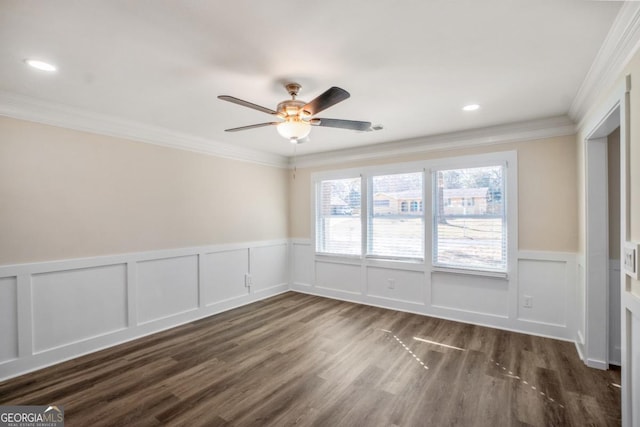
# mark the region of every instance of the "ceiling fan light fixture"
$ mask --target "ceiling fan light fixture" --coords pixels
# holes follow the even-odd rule
[[[285,138],[293,142],[297,143],[297,141],[302,139],[309,135],[311,129],[311,125],[307,122],[293,118],[287,120],[278,124],[277,129],[278,133]]]

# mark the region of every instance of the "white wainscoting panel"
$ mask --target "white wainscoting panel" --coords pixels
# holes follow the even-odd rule
[[[567,270],[567,263],[562,261],[519,259],[518,264],[518,272],[519,276],[518,287],[518,319],[565,327],[567,323],[567,289],[566,284]],[[530,299],[530,307],[526,307],[526,299]]]
[[[259,292],[276,287],[284,285],[288,287],[288,244],[283,244],[264,246],[259,246],[252,248],[250,254],[252,283],[251,292]]]
[[[423,272],[412,271],[375,267],[367,267],[367,295],[375,297],[387,299],[393,301],[397,301],[414,303],[424,301],[425,277]]]
[[[18,316],[17,309],[18,305],[17,296],[17,277],[5,277],[0,279],[0,363],[4,361],[15,359],[18,357]]]
[[[40,368],[202,318],[284,292],[288,290],[288,239],[269,241],[193,247],[68,260],[0,266],[0,381]],[[244,287],[244,274],[254,272],[262,289],[253,294]],[[253,264],[249,253],[254,255]]]
[[[137,282],[138,320],[140,324],[164,318],[190,310],[195,310],[198,306],[198,259],[196,255],[138,262],[137,268],[138,272]]]
[[[311,244],[293,241],[291,245],[292,249],[292,258],[291,262],[292,266],[292,283],[297,285],[310,286],[313,282],[313,253]]]
[[[200,268],[203,270],[202,297],[205,305],[209,305],[220,302],[247,295],[249,290],[245,285],[245,276],[249,271],[249,249],[239,249],[210,253],[203,255]]]
[[[315,267],[316,278],[315,279],[315,285],[319,288],[327,289],[341,292],[349,294],[361,294],[361,265],[327,262],[316,262]]]
[[[508,298],[509,282],[503,278],[476,276],[465,274],[457,274],[434,272],[432,276],[431,302],[434,307],[444,308],[499,317],[507,317],[509,310]]]
[[[575,253],[528,251],[520,251],[518,261],[517,300],[517,329],[527,333],[531,333],[558,338],[575,342],[579,353],[584,349],[578,342],[579,337],[583,336],[579,329],[580,321],[579,317],[580,310],[584,310],[584,305],[580,300],[580,287],[578,281],[580,275],[578,259]],[[525,307],[525,297],[531,297],[531,307]]]
[[[291,289],[296,291],[464,322],[572,341],[576,341],[579,309],[577,276],[577,255],[572,253],[529,251],[519,251],[517,260],[511,273],[506,278],[437,270],[431,271],[428,264],[320,255],[315,256],[311,240],[295,239],[292,243],[291,260],[292,282]],[[522,295],[533,296],[533,308],[529,311],[524,311]]]
[[[113,265],[34,274],[31,280],[33,304],[33,335],[34,349],[36,353],[78,341],[127,328],[127,297],[126,264]]]
[[[294,239],[241,244],[219,245],[0,267],[0,380],[233,308],[292,289],[313,294],[522,332],[574,340],[580,326],[576,259],[575,254],[535,252],[520,253],[515,273],[509,279],[425,270],[425,265],[315,256],[310,240]],[[533,311],[523,315],[520,295],[533,295]],[[252,286],[248,291],[243,278],[247,272],[252,276]],[[556,308],[543,309],[546,302]]]

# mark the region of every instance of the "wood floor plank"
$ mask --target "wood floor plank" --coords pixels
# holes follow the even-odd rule
[[[523,425],[546,426],[620,425],[619,370],[601,371],[588,368],[579,360],[571,343],[290,292],[0,383],[0,404],[64,404],[66,426],[106,425],[137,426],[177,425],[216,426],[514,426]]]

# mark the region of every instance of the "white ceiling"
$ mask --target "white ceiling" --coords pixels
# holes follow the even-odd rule
[[[351,98],[319,114],[323,117],[369,121],[385,126],[382,131],[359,133],[342,129],[312,128],[311,141],[296,147],[299,155],[406,139],[567,114],[623,2],[612,1],[556,0],[472,0],[406,1],[363,0],[308,2],[281,0],[259,1],[204,1],[112,0],[80,1],[1,0],[0,6],[0,92],[159,128],[218,143],[285,156],[293,155],[293,147],[271,127],[226,134],[223,129],[270,121],[272,116],[216,99],[219,94],[231,95],[271,108],[288,97],[282,85],[285,80],[302,83],[299,99],[308,101],[333,85],[350,91]],[[39,58],[56,64],[59,70],[51,75],[26,67],[24,58]],[[481,109],[470,113],[460,110],[466,103],[481,103]]]

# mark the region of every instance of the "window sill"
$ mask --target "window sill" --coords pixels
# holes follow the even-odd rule
[[[315,254],[315,260],[321,262],[336,263],[354,265],[360,265],[372,267],[394,268],[396,269],[416,271],[424,271],[425,265],[424,259],[412,258],[398,258],[386,257],[368,256],[362,257],[354,255],[346,255],[322,253],[316,252]]]
[[[346,264],[360,264],[362,261],[362,257],[357,255],[335,254],[329,253],[315,252],[315,259],[319,261],[330,262],[336,262]]]
[[[465,275],[488,277],[495,278],[508,279],[508,273],[504,272],[489,271],[483,270],[461,269],[445,267],[434,266],[431,270],[432,272]]]
[[[373,267],[389,268],[396,269],[416,271],[420,271],[424,272],[424,268],[425,264],[423,259],[411,258],[394,258],[376,257],[368,256],[365,258],[366,266]]]

